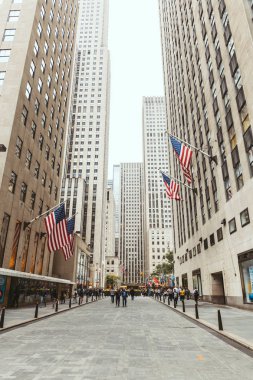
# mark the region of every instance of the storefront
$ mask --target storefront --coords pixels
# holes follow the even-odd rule
[[[182,274],[182,287],[187,288],[188,288],[188,278],[187,273],[183,273],[185,274]]]
[[[243,296],[243,302],[249,304],[253,304],[253,251],[248,252],[240,254],[238,257],[239,267],[240,271],[242,288]]]
[[[0,306],[15,307],[35,304],[39,300],[41,295],[46,295],[47,302],[48,301],[55,297],[59,298],[62,291],[63,291],[67,294],[71,294],[74,283],[68,280],[45,276],[31,274],[29,273],[16,271],[3,268],[0,268]]]

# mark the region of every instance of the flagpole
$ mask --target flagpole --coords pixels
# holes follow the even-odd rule
[[[212,161],[214,161],[217,166],[218,163],[216,154],[215,156],[211,156],[211,155],[203,151],[199,148],[187,142],[176,136],[172,134],[167,130],[166,133],[168,133],[168,135],[178,140],[187,145],[193,149],[197,150],[197,151],[206,156]]]
[[[67,221],[68,221],[74,217],[79,213],[77,211],[76,213],[67,219]]]
[[[169,175],[167,176],[174,180],[180,183],[187,188],[191,190],[197,195],[197,188],[193,188],[185,184],[185,183],[178,179],[174,177],[169,174],[164,173],[164,174]],[[161,170],[162,169],[159,169],[160,173],[163,173]]]
[[[56,205],[50,209],[39,215],[30,221],[28,222],[23,222],[24,224],[24,229],[29,225],[41,218],[43,216],[57,207],[65,203],[66,203],[67,200],[66,200],[62,202],[61,203]]]

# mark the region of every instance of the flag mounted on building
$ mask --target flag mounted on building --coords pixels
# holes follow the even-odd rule
[[[190,166],[193,152],[188,147],[172,136],[170,136],[170,140],[173,148],[178,158],[183,171],[185,177],[188,183],[192,183],[192,179],[190,170]]]
[[[67,221],[67,225],[66,225],[68,237],[68,244],[63,247],[62,246],[62,250],[66,261],[67,260],[74,255],[74,238],[75,220],[75,215],[68,220]]]
[[[181,200],[183,200],[180,198],[179,191],[180,187],[178,183],[171,179],[163,173],[161,173],[163,177],[164,184],[166,189],[166,193],[170,199]]]
[[[58,250],[64,246],[68,244],[69,240],[68,241],[68,236],[65,215],[65,208],[64,204],[62,204],[58,207],[45,218],[45,224],[47,233],[48,241],[48,248],[50,252],[53,252]]]

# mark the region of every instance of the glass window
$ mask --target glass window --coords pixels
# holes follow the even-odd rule
[[[26,156],[25,166],[29,169],[30,169],[32,158],[32,154],[28,149]]]
[[[248,208],[244,210],[240,213],[241,226],[243,227],[250,223],[249,212],[248,213]]]
[[[36,67],[33,60],[32,59],[30,66],[30,74],[33,78],[34,76],[34,75]]]
[[[10,55],[11,50],[9,49],[0,49],[0,62],[8,62]]]
[[[20,201],[25,202],[27,191],[27,186],[23,181],[21,185],[20,197]]]
[[[9,11],[8,21],[11,22],[17,22],[19,18],[20,12],[20,10],[13,10]]]
[[[231,234],[237,231],[236,222],[235,218],[234,218],[230,220],[228,224],[229,224],[229,233]]]
[[[0,71],[0,86],[2,86],[4,82],[5,74],[7,72],[3,71]]]
[[[17,179],[17,175],[13,172],[12,171],[11,176],[9,183],[8,190],[12,193],[16,192],[15,191],[15,188]]]
[[[28,81],[27,84],[25,94],[28,100],[30,99],[32,89],[30,84]]]
[[[15,36],[16,29],[5,29],[3,37],[3,41],[12,41],[14,40],[14,36]]]
[[[23,142],[22,141],[19,136],[18,138],[17,136],[16,146],[15,153],[18,158],[20,158],[22,149]]]
[[[246,259],[246,260],[239,263],[240,270],[242,281],[242,287],[244,298],[244,302],[247,303],[253,303],[253,262],[252,253],[249,253],[248,255],[250,259]],[[240,256],[239,259],[240,261]]]

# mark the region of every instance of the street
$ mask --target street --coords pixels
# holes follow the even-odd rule
[[[122,380],[177,379],[237,379],[242,376],[244,380],[252,379],[253,361],[251,357],[236,349],[167,308],[147,298],[137,298],[133,301],[128,299],[128,308],[115,308],[108,298],[97,303],[91,304],[21,328],[15,329],[0,336],[1,364],[0,379],[38,380],[55,379],[87,380],[92,379],[118,379]]]

